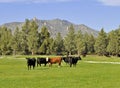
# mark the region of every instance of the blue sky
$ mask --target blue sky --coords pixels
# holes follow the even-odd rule
[[[102,27],[107,32],[109,32],[119,27],[120,23],[120,0],[0,0],[0,25],[5,24],[3,23],[13,22],[18,21],[16,22],[21,22],[25,21],[26,18],[31,19],[35,17],[42,20],[49,20],[58,18],[63,20],[64,19],[76,24],[84,24],[94,29],[99,31]]]

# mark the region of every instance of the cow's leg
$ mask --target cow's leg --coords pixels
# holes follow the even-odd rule
[[[44,65],[46,68],[46,63]]]
[[[74,64],[74,67],[76,67],[76,64]]]
[[[59,68],[61,65],[61,61],[59,64]]]
[[[52,63],[49,63],[49,67],[53,66],[52,65]]]
[[[33,64],[33,70],[35,66]]]
[[[72,67],[72,63],[70,63],[70,67]]]
[[[29,70],[31,70],[31,65],[29,65]]]

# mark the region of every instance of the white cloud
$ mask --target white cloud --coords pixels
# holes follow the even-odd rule
[[[0,0],[0,3],[7,3],[20,2],[33,3],[50,3],[53,2],[51,3],[56,2],[67,2],[76,1],[80,1],[78,0]]]
[[[120,0],[98,0],[98,1],[103,3],[104,5],[113,6],[120,6]]]

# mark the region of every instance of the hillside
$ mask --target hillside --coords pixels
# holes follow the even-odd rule
[[[74,27],[76,32],[79,30],[83,31],[82,32],[82,33],[86,33],[87,32],[89,34],[93,34],[91,35],[97,36],[98,35],[98,31],[95,30],[91,28],[86,26],[86,25],[83,24],[77,25],[66,20],[57,19],[49,20],[44,20],[34,19],[37,23],[39,26],[39,30],[38,28],[39,32],[43,25],[44,26],[45,25],[48,29],[52,37],[56,36],[56,35],[59,31],[63,37],[64,36],[68,33],[68,27],[72,24]],[[9,23],[6,23],[0,26],[5,26],[13,31],[14,31],[15,28],[18,27],[21,29],[21,28],[24,23],[25,22],[13,22]]]

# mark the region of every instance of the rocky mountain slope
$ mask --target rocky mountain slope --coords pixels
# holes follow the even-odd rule
[[[49,20],[45,20],[33,19],[31,20],[35,20],[39,26],[39,29],[37,30],[41,31],[39,30],[43,27],[41,26],[46,26],[48,29],[52,37],[53,35],[53,37],[56,36],[56,35],[59,31],[63,37],[68,33],[68,27],[72,24],[74,26],[76,33],[79,29],[80,31],[81,29],[82,33],[86,33],[91,34],[95,36],[99,35],[98,34],[98,31],[95,30],[91,28],[86,26],[86,25],[83,24],[77,25],[66,20],[57,19]],[[9,23],[6,23],[0,26],[5,26],[13,31],[14,31],[15,28],[18,27],[21,29],[23,24],[25,23],[23,22],[13,22]]]

